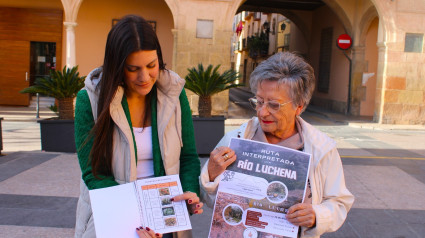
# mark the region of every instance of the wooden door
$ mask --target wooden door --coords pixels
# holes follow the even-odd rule
[[[3,40],[0,40],[0,105],[16,105],[29,106],[29,95],[19,93],[19,91],[29,86],[29,81],[26,80],[26,74],[28,74],[28,78],[29,80],[30,58],[30,41]]]

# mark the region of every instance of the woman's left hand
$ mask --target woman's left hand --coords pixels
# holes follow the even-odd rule
[[[174,201],[179,201],[186,200],[188,207],[189,212],[193,214],[199,214],[203,213],[203,208],[202,210],[203,205],[196,193],[190,192],[185,192],[184,194],[178,195],[171,199]]]
[[[139,238],[162,238],[163,236],[162,234],[156,233],[151,229],[148,227],[142,228],[144,227],[138,227],[140,228],[136,228],[136,233],[137,233]]]
[[[316,217],[315,212],[311,204],[303,203],[299,203],[290,207],[286,216],[289,222],[290,222],[294,225],[307,227],[311,227],[315,226],[316,222]]]

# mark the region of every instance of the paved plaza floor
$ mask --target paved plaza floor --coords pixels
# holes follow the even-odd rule
[[[339,151],[342,157],[347,186],[356,198],[355,202],[344,225],[336,232],[326,234],[321,237],[392,237],[396,238],[425,237],[425,130],[420,127],[383,128],[372,123],[360,122],[348,122],[330,117],[325,117],[307,111],[304,117],[314,125],[337,141]],[[3,132],[3,154],[0,158],[0,237],[22,238],[35,237],[73,237],[75,221],[75,210],[79,192],[80,171],[76,155],[67,153],[42,152],[40,147],[39,128],[35,120],[14,120],[2,120]],[[204,214],[191,217],[194,237],[207,237],[211,219],[211,209],[206,208]],[[241,121],[227,121],[226,131],[236,127]],[[207,158],[201,157],[201,163],[205,162]],[[6,115],[0,113],[0,118]]]

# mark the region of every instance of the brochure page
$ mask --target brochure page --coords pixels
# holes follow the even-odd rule
[[[137,180],[138,189],[138,193],[141,193],[143,200],[140,204],[142,204],[143,224],[159,233],[167,233],[184,230],[192,229],[185,201],[173,202],[169,199],[183,193],[178,175],[172,175],[170,176],[159,177],[141,180]]]
[[[167,233],[191,229],[191,226],[185,200],[177,202],[169,200],[173,197],[183,193],[180,181],[178,175],[165,176],[138,180],[134,182],[101,189],[89,190],[97,238],[133,237],[138,238],[135,228],[141,226],[151,228],[157,233]]]

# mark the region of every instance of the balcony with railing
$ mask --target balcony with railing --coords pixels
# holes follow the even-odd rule
[[[246,15],[247,15],[247,11],[243,11],[239,14],[240,16],[239,22],[240,21],[245,21]]]
[[[249,20],[254,14],[254,12],[246,11],[245,12],[245,16],[244,17],[245,21]]]
[[[234,52],[238,52],[242,51],[242,45],[240,41],[238,41],[234,43],[233,46],[233,50]]]
[[[247,38],[247,48],[249,56],[250,57],[256,59],[254,58],[261,57],[265,57],[268,55],[269,41],[268,37],[263,31],[261,34],[252,36]]]
[[[261,12],[254,12],[253,16],[255,21],[260,21],[261,19]]]

